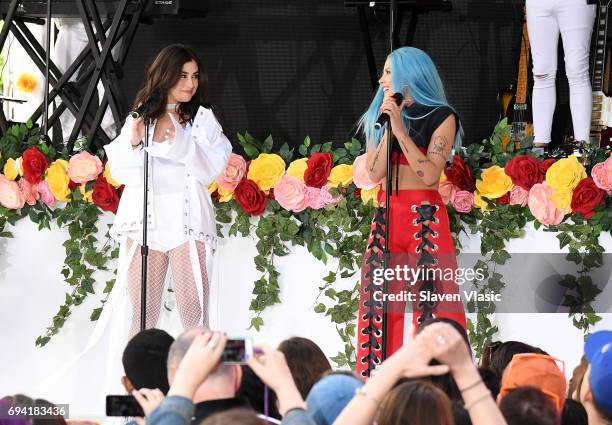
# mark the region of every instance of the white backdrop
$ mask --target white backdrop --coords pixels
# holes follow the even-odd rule
[[[59,229],[38,231],[30,220],[21,220],[13,230],[15,239],[0,239],[0,332],[3,348],[0,352],[0,396],[19,393],[46,398],[53,402],[70,404],[70,417],[102,417],[104,409],[104,383],[107,339],[102,341],[66,375],[50,389],[41,390],[38,384],[84,348],[95,324],[89,321],[91,310],[99,304],[96,296],[75,309],[60,333],[45,348],[35,348],[34,341],[49,324],[69,289],[60,273],[64,257],[63,243],[68,232]],[[221,239],[214,269],[211,296],[211,326],[235,336],[251,335],[255,340],[275,345],[289,336],[305,336],[319,344],[328,356],[334,356],[343,346],[332,323],[325,317],[313,312],[318,287],[333,264],[325,265],[315,259],[302,247],[296,247],[292,254],[275,262],[280,273],[282,304],[269,308],[264,314],[265,325],[260,333],[248,330],[251,314],[249,307],[253,282],[259,275],[254,266],[255,244],[251,238],[233,238]],[[500,329],[499,340],[515,339],[533,344],[566,361],[566,374],[570,374],[582,354],[582,334],[571,323],[566,314],[498,314],[495,319]],[[558,241],[552,233],[535,232],[531,228],[524,239],[512,241],[507,248],[511,252],[558,252]],[[463,238],[465,252],[479,252],[479,238]],[[596,329],[612,329],[612,315],[607,314]],[[612,252],[612,238],[605,234],[601,241],[607,252]],[[339,282],[339,287],[353,286],[354,280]],[[603,296],[612,298],[612,287],[607,287]],[[101,291],[105,276],[100,276],[97,290]],[[110,223],[111,215],[104,218]]]

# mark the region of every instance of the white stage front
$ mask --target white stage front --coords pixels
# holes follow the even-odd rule
[[[13,230],[15,238],[0,240],[0,332],[2,336],[0,396],[18,393],[45,398],[56,403],[70,404],[70,418],[101,418],[104,411],[104,378],[108,340],[103,339],[90,354],[50,389],[42,390],[38,387],[42,381],[84,348],[95,325],[89,319],[92,309],[99,305],[99,297],[91,297],[82,305],[77,307],[61,331],[43,348],[35,348],[34,341],[44,330],[64,300],[64,293],[70,290],[60,273],[64,258],[63,244],[68,232],[56,229],[39,231],[30,220],[21,220]],[[231,238],[221,239],[215,264],[211,294],[211,326],[233,336],[250,335],[256,340],[275,345],[289,336],[305,336],[319,344],[328,356],[334,356],[343,346],[334,326],[325,316],[313,312],[318,289],[333,264],[325,265],[314,258],[303,247],[296,247],[291,255],[275,260],[280,276],[282,303],[265,311],[263,317],[266,323],[260,333],[248,329],[251,316],[249,306],[252,296],[253,281],[259,277],[254,265],[255,243],[249,238]],[[498,340],[519,340],[536,345],[566,362],[566,375],[570,375],[582,353],[582,335],[571,323],[566,314],[498,314],[495,321],[500,329]],[[558,252],[559,242],[552,233],[537,232],[530,227],[524,239],[512,241],[508,246],[508,252]],[[463,238],[465,252],[479,252],[479,238]],[[612,315],[607,313],[595,329],[612,329]],[[607,252],[612,252],[612,237],[604,234],[601,241]],[[612,299],[612,285],[607,285],[601,299]],[[336,283],[341,288],[352,286],[355,280]],[[105,276],[100,276],[97,291],[101,292]],[[109,222],[113,216],[107,215],[104,219]]]

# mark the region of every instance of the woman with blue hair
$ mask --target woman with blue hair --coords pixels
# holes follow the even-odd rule
[[[455,251],[445,205],[437,189],[441,174],[454,146],[460,146],[462,129],[456,111],[448,104],[440,77],[431,59],[425,52],[413,47],[404,47],[392,52],[386,60],[378,89],[370,106],[360,119],[359,124],[367,139],[367,168],[371,181],[379,181],[391,178],[390,204],[388,209],[390,231],[387,246],[390,255],[385,268],[382,253],[386,225],[384,204],[386,197],[383,189],[378,194],[378,204],[362,266],[362,284],[360,294],[357,371],[367,377],[382,359],[382,334],[386,333],[386,354],[390,355],[402,346],[404,331],[404,313],[407,302],[412,306],[414,328],[423,321],[435,317],[449,317],[465,327],[465,315],[455,279],[457,269]],[[387,141],[389,130],[392,135],[392,175],[387,177]],[[381,112],[388,115],[390,124],[376,130],[375,123]],[[382,329],[383,300],[386,296],[387,318],[386,328]],[[382,284],[386,278],[388,285],[388,293],[383,293]],[[395,93],[401,94],[403,99],[398,106]]]

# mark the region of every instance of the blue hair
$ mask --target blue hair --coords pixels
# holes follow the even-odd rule
[[[404,90],[407,89],[414,102],[420,105],[431,107],[447,106],[457,113],[454,108],[448,104],[441,79],[431,58],[422,50],[412,47],[403,47],[392,52],[389,56],[391,63],[392,89],[394,93],[398,92],[404,94]],[[378,146],[383,135],[386,125],[378,131],[374,126],[379,115],[384,96],[383,88],[379,87],[368,109],[361,117],[357,126],[362,130],[365,136],[368,149]],[[409,128],[409,121],[422,119],[432,112],[417,117],[408,115],[408,111],[404,108],[402,112],[402,117],[405,127]],[[456,152],[460,148],[463,131],[461,124],[457,119],[458,130],[455,137],[454,148]]]

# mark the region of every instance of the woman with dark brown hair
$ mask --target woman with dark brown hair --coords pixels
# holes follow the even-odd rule
[[[207,186],[224,170],[231,151],[231,146],[213,112],[205,106],[207,91],[207,80],[200,60],[192,49],[176,43],[163,49],[148,68],[144,86],[137,94],[134,107],[149,101],[150,107],[149,146],[144,148],[145,125],[143,119],[128,117],[118,137],[105,147],[112,177],[125,187],[110,234],[122,244],[115,292],[126,287],[132,307],[130,335],[134,335],[140,328],[140,310],[142,218],[144,167],[144,151],[148,151],[149,183],[148,208],[147,316],[146,328],[156,327],[160,314],[166,275],[169,268],[183,328],[187,329],[200,324],[208,325],[209,268],[207,264],[216,244],[215,216]]]
[[[278,350],[284,354],[291,373],[298,389],[305,400],[313,385],[320,379],[325,372],[333,370],[327,358],[318,345],[309,339],[300,337],[292,337],[280,343]]]
[[[454,425],[451,403],[447,396],[439,389],[431,384],[419,381],[402,383],[389,392],[382,402],[375,422],[379,425],[401,425],[405,424],[408,417],[410,425]]]

